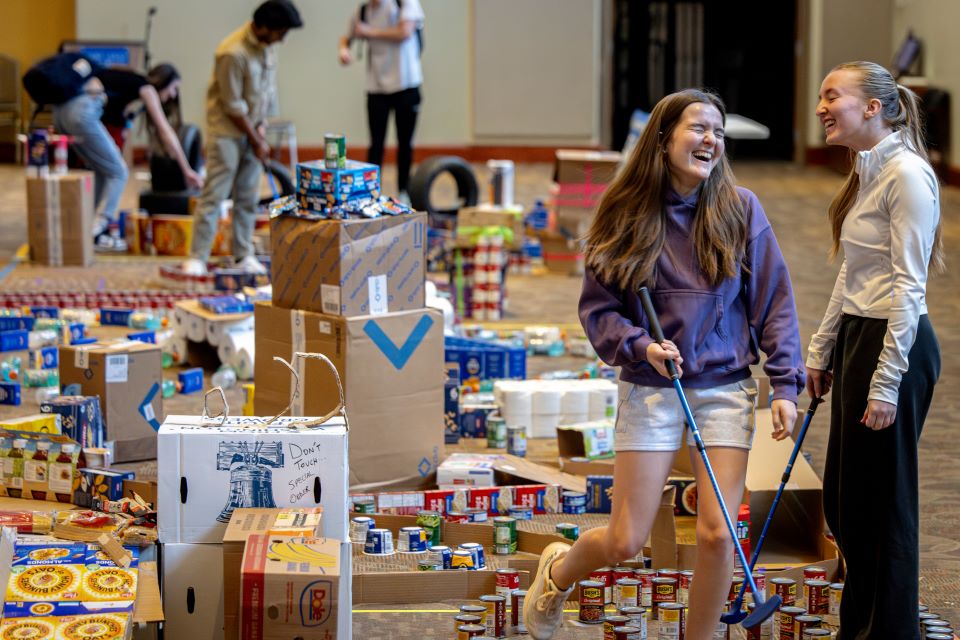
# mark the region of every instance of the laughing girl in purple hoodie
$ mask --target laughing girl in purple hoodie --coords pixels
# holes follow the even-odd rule
[[[737,186],[724,153],[725,107],[717,95],[697,90],[686,90],[665,97],[655,106],[640,141],[605,194],[586,239],[586,271],[579,306],[580,319],[595,350],[606,363],[621,367],[612,514],[608,526],[587,531],[573,546],[555,542],[543,551],[537,576],[529,590],[524,611],[528,632],[537,640],[549,639],[562,622],[563,603],[572,588],[592,570],[631,559],[641,551],[655,518],[664,484],[685,431],[683,412],[664,363],[672,359],[681,373],[687,396],[730,512],[737,513],[744,487],[748,455],[753,439],[756,390],[749,367],[765,352],[764,369],[773,386],[773,437],[778,440],[788,437],[796,418],[796,398],[805,383],[796,311],[789,274],[772,229],[755,194]],[[699,492],[695,577],[689,594],[688,640],[712,639],[733,575],[733,545],[713,491]],[[637,291],[648,286],[667,340],[658,345],[650,335]],[[709,487],[707,474],[688,434],[693,467],[699,486]]]

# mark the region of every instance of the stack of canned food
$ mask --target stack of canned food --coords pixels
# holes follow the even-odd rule
[[[506,569],[497,572],[497,593],[480,597],[480,605],[466,604],[461,606],[454,620],[455,638],[462,639],[503,638],[508,635],[527,634],[523,621],[523,606],[527,591],[519,589],[519,574],[516,570]]]

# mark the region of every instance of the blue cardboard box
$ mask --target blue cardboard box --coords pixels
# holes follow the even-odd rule
[[[14,405],[17,406],[21,404],[21,387],[19,383],[0,382],[0,404]]]
[[[199,299],[201,307],[207,310],[217,314],[248,313],[253,312],[254,308],[253,303],[238,299],[232,296],[218,296],[214,297],[204,297]]]
[[[0,351],[15,351],[28,349],[29,343],[29,331],[25,330],[12,330],[0,332]]]
[[[28,356],[29,368],[38,369],[57,369],[59,365],[58,347],[52,346],[29,351]]]
[[[74,504],[81,506],[91,506],[93,498],[98,497],[102,499],[111,501],[118,500],[124,497],[123,480],[132,480],[136,477],[134,471],[125,471],[90,468],[78,469],[79,477],[79,485],[75,487],[74,496]]]
[[[301,208],[322,213],[324,208],[364,199],[380,197],[380,168],[376,165],[347,159],[345,169],[327,169],[323,160],[297,164],[297,186],[298,198]]]
[[[82,448],[103,446],[104,436],[104,429],[99,396],[75,396],[66,395],[53,398],[40,404],[41,413],[60,414],[63,434],[78,442]]]
[[[102,308],[100,311],[100,325],[123,326],[129,326],[129,321],[133,311],[127,308]]]
[[[0,316],[0,331],[32,330],[36,319],[31,316]]]
[[[587,475],[586,480],[587,506],[585,510],[589,513],[611,513],[612,507],[613,476]]]
[[[460,371],[459,363],[446,363],[445,368],[444,399],[444,432],[445,444],[455,444],[459,442],[460,436],[460,379],[459,375]]]
[[[447,336],[445,340],[445,358],[447,362],[459,362],[461,380],[475,378],[481,380],[512,379],[522,380],[526,378],[526,352],[524,348],[495,342],[488,342],[480,340]]]
[[[185,370],[178,373],[178,380],[181,384],[180,393],[191,393],[203,389],[204,379],[204,372],[202,368],[199,367]]]

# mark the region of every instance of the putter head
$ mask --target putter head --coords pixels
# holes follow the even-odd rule
[[[720,619],[722,623],[730,625],[738,624],[748,616],[748,612],[742,611],[742,597],[731,606],[731,611],[721,615]]]
[[[752,628],[760,624],[774,614],[782,603],[780,596],[774,594],[764,602],[755,606],[754,610],[742,622],[742,626],[748,629]]]

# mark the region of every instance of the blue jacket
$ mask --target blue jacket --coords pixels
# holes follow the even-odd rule
[[[666,339],[674,341],[683,357],[683,385],[693,388],[707,388],[740,381],[751,376],[749,366],[758,362],[760,349],[768,356],[763,366],[774,390],[774,398],[795,401],[805,382],[796,310],[789,273],[770,224],[755,194],[738,186],[737,191],[743,202],[748,233],[745,258],[748,270],[713,287],[697,268],[692,233],[698,193],[684,199],[671,190],[666,203],[668,218],[664,250],[657,261],[655,284],[650,294]],[[672,382],[658,373],[646,360],[646,349],[652,341],[637,290],[624,291],[599,281],[590,268],[585,274],[578,312],[587,336],[604,363],[621,367],[621,379],[643,386],[670,387]]]

